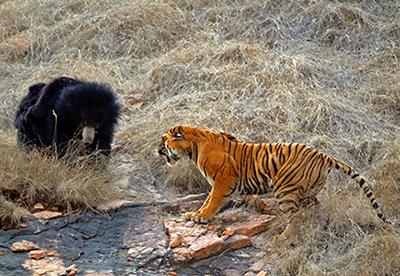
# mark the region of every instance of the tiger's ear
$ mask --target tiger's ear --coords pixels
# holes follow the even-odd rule
[[[226,132],[220,132],[220,134],[224,136],[230,140],[231,141],[237,142],[241,142],[242,141],[238,139],[229,132],[225,131]]]

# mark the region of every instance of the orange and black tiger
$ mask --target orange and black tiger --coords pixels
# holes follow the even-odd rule
[[[317,202],[316,196],[325,183],[331,168],[335,168],[343,172],[356,181],[369,199],[377,214],[384,222],[388,222],[381,210],[371,190],[365,182],[364,178],[358,174],[355,170],[345,163],[333,157],[323,153],[307,145],[295,143],[275,143],[251,144],[240,141],[228,132],[216,132],[199,128],[183,126],[178,126],[168,130],[163,136],[158,148],[158,153],[166,157],[168,164],[173,165],[180,159],[184,158],[192,160],[211,185],[212,189],[204,203],[197,211],[185,213],[186,217],[195,221],[203,223],[210,221],[224,203],[225,198],[233,194],[247,195],[252,194],[261,194],[272,192],[279,202],[280,208],[283,212],[290,212],[291,216],[290,222],[283,233],[276,238],[282,239],[292,232],[294,225],[299,219],[297,210],[303,202]]]

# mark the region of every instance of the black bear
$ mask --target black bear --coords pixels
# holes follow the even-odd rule
[[[18,133],[18,143],[27,149],[32,146],[40,148],[49,148],[55,150],[59,158],[64,157],[72,139],[77,139],[83,142],[85,146],[85,153],[90,153],[95,151],[99,151],[105,155],[110,155],[113,137],[121,110],[115,92],[107,85],[90,82],[87,82],[66,77],[60,77],[53,80],[49,84],[39,83],[31,86],[27,95],[22,99],[16,114],[14,123]]]

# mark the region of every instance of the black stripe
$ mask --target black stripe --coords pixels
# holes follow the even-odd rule
[[[246,173],[247,161],[247,149],[248,145],[246,144],[245,144],[242,151],[241,162],[240,170],[241,172],[241,181],[244,182],[246,181],[247,177]],[[242,172],[244,167],[244,175]]]
[[[266,147],[265,146],[264,157],[265,161],[263,161],[263,168],[264,168],[266,173],[269,178],[271,177],[270,172],[268,167],[269,159],[268,151]]]
[[[197,165],[198,155],[198,150],[197,143],[194,143],[194,152],[193,150],[194,155],[195,159],[194,157],[194,161]]]
[[[362,178],[359,182],[360,187],[362,188],[365,182],[364,178],[363,180]]]
[[[276,198],[279,199],[289,194],[290,194],[299,189],[299,186],[298,188],[295,184],[294,186],[287,190],[282,192],[277,192],[276,194]],[[286,187],[284,188],[288,188],[290,187]]]
[[[274,176],[275,176],[278,170],[277,166],[274,160],[273,156],[271,156],[271,161],[274,171]]]
[[[233,154],[233,158],[236,162],[236,155],[238,143],[234,143],[234,147],[233,151],[234,155]]]
[[[206,159],[203,165],[203,168],[202,169],[207,179],[208,176],[207,173],[205,169],[206,164],[208,160],[208,157],[206,157]]]
[[[262,147],[261,145],[257,145],[258,148],[256,152],[255,157],[256,163],[258,160],[258,156],[260,151]]]
[[[213,177],[212,178],[214,181],[215,179],[215,178],[219,171],[221,170],[225,163],[225,160],[224,160],[221,165],[215,173]]]
[[[354,174],[351,178],[353,179],[359,176],[359,174]]]
[[[290,157],[292,144],[289,144],[288,147],[288,157],[286,158],[289,158]]]
[[[372,192],[370,190],[369,193],[366,194],[366,195],[368,198],[372,196]]]
[[[348,169],[350,170],[346,173],[350,176],[352,171],[351,172],[351,168]]]

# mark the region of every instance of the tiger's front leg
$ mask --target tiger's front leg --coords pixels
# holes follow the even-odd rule
[[[226,197],[230,194],[232,183],[234,183],[234,179],[229,179],[229,180],[225,178],[224,181],[216,180],[210,193],[200,209],[194,212],[188,212],[183,215],[188,219],[190,219],[198,223],[206,223],[212,220],[214,216],[219,210],[223,206]]]
[[[200,213],[201,213],[201,211],[208,205],[210,198],[210,194],[211,194],[210,192],[207,196],[207,197],[200,208],[196,211],[192,211],[184,213],[183,215],[186,219],[190,220],[193,217]]]

